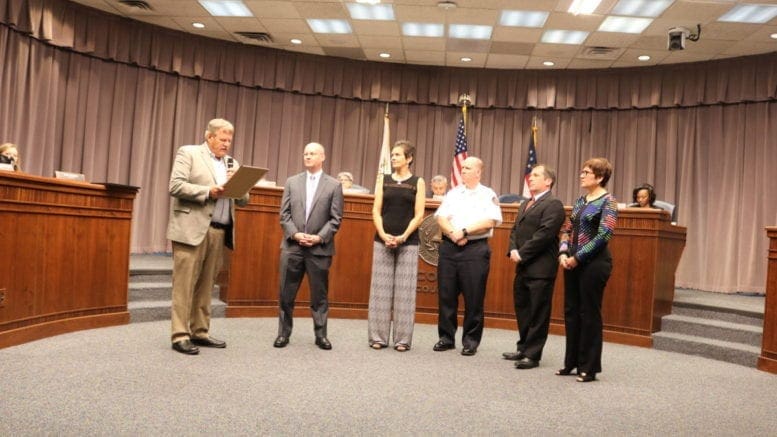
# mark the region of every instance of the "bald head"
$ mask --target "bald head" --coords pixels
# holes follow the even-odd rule
[[[479,158],[470,156],[463,161],[461,173],[462,181],[467,188],[475,188],[479,184],[483,167],[483,162]]]
[[[325,159],[325,149],[320,143],[311,142],[305,146],[303,154],[304,165],[307,170],[312,173],[315,173],[321,170]]]

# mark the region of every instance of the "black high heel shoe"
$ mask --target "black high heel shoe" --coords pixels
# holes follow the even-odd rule
[[[591,382],[596,380],[596,378],[595,373],[589,373],[581,372],[577,378],[576,381],[585,383],[586,382]]]
[[[556,371],[555,375],[560,376],[567,376],[573,374],[576,368],[574,367],[565,367]]]

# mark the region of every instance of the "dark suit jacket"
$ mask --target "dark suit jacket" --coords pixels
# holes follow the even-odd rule
[[[514,249],[518,250],[521,261],[517,266],[516,273],[529,277],[542,278],[551,278],[556,276],[558,269],[558,260],[559,232],[565,218],[565,214],[562,202],[556,198],[550,192],[541,197],[527,212],[526,208],[528,201],[524,202],[519,208],[517,219],[511,232],[508,253]]]
[[[209,198],[210,187],[216,185],[216,177],[213,163],[207,144],[203,143],[199,145],[189,145],[180,147],[177,153],[172,170],[169,185],[169,192],[173,199],[167,231],[167,238],[174,241],[194,246],[199,245],[204,239],[210,225],[212,215],[216,204],[215,200]],[[235,204],[242,206],[248,203],[249,197],[248,192],[242,199],[229,199],[231,218],[235,216]],[[234,226],[225,237],[225,244],[231,248],[234,240]],[[233,161],[236,169],[238,166],[237,161]]]
[[[293,235],[299,232],[319,235],[323,242],[308,249],[313,255],[330,256],[334,255],[334,237],[340,226],[344,204],[342,187],[338,180],[328,175],[323,173],[317,187],[307,224],[305,218],[306,194],[306,183],[307,171],[287,178],[284,189],[280,212],[280,222],[284,236],[280,248],[286,251],[303,251],[302,247],[293,239]]]

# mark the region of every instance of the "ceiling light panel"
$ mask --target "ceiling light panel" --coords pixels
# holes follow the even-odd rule
[[[728,22],[751,23],[765,23],[769,21],[777,15],[777,6],[771,5],[749,4],[739,4],[720,17],[717,21]]]
[[[349,34],[353,32],[346,20],[332,19],[307,19],[308,24],[313,32],[327,34]]]
[[[600,0],[573,0],[568,10],[568,12],[575,15],[582,14],[592,14],[602,1]]]
[[[604,32],[616,32],[625,33],[640,34],[652,23],[653,19],[649,18],[619,17],[621,16],[608,16],[601,24],[598,30]]]
[[[491,38],[491,34],[493,29],[492,26],[480,25],[456,24],[450,24],[448,34],[450,38],[471,39],[478,39],[487,40]]]
[[[444,25],[436,23],[402,23],[402,34],[405,36],[432,37],[442,37],[444,34]]]
[[[525,27],[542,27],[548,18],[549,12],[543,11],[533,11],[511,10],[503,10],[500,17],[500,24],[504,26]]]
[[[395,19],[393,7],[388,4],[380,4],[372,5],[352,3],[347,3],[346,5],[352,18],[360,20],[393,20]]]
[[[238,0],[217,1],[215,0],[198,0],[201,5],[213,16],[226,17],[252,17],[253,15],[246,5],[242,1]]]
[[[589,33],[585,31],[561,30],[555,30],[551,29],[544,32],[540,40],[545,43],[564,44],[581,44],[587,37]]]
[[[672,4],[674,0],[620,0],[611,11],[612,15],[647,17],[658,17],[667,8]]]

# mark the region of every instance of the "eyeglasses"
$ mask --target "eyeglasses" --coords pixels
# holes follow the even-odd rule
[[[580,172],[580,176],[585,176],[589,175],[594,174],[592,171],[588,170],[583,170]]]

